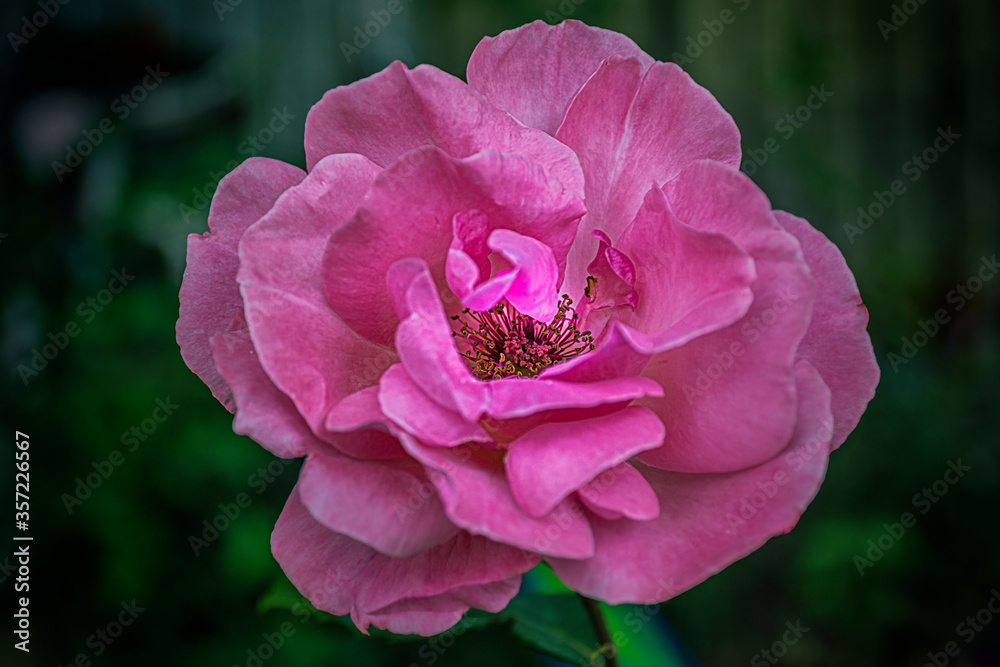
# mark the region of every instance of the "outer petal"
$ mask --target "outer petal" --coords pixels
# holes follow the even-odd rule
[[[355,460],[327,450],[310,456],[302,468],[298,487],[301,500],[315,518],[330,529],[359,541],[389,556],[406,557],[450,540],[459,530],[448,518],[421,465],[409,457],[373,462]]]
[[[232,428],[236,433],[248,436],[279,457],[292,458],[305,455],[316,442],[315,437],[291,400],[274,385],[264,372],[255,353],[247,329],[218,333],[212,337],[211,342],[216,366],[221,376],[232,389],[236,414]]]
[[[310,111],[305,124],[305,145],[309,170],[324,156],[339,153],[360,153],[385,168],[412,150],[424,146],[436,146],[455,158],[464,158],[486,149],[522,154],[540,163],[568,187],[583,193],[583,179],[577,159],[570,150],[544,133],[524,126],[489,102],[460,79],[431,66],[423,65],[411,70],[397,60],[381,72],[360,81],[328,91]],[[412,154],[404,162],[408,170],[421,169],[421,154]]]
[[[796,404],[794,365],[797,348],[808,325],[815,286],[796,240],[776,223],[765,195],[743,174],[718,162],[702,161],[691,166],[664,188],[678,218],[693,228],[729,235],[754,258],[758,278],[752,285],[755,299],[749,311],[738,322],[655,356],[642,374],[657,380],[664,388],[665,398],[641,400],[663,419],[669,435],[663,447],[639,456],[642,462],[669,470],[692,472],[727,472],[757,465],[775,456],[787,445],[795,424]]]
[[[468,84],[483,94],[490,102],[508,112],[524,124],[551,134],[555,133],[573,96],[608,56],[617,55],[636,58],[645,70],[652,65],[653,59],[645,53],[629,38],[619,33],[589,26],[575,20],[568,20],[553,26],[538,20],[530,24],[481,40],[471,56],[467,68]]]
[[[567,423],[542,425],[525,434],[510,444],[505,463],[511,490],[519,506],[531,516],[540,517],[552,511],[560,502],[603,472],[620,464],[636,454],[659,446],[663,442],[664,428],[662,423],[649,409],[633,406],[609,415]]]
[[[372,341],[390,345],[398,320],[385,289],[386,275],[391,264],[406,258],[421,258],[429,265],[435,283],[446,293],[445,261],[453,239],[453,218],[474,209],[486,217],[495,229],[508,229],[542,242],[553,250],[561,276],[567,252],[575,237],[578,221],[585,211],[582,198],[535,161],[516,155],[486,151],[461,160],[450,157],[438,148],[425,147],[412,156],[421,160],[421,169],[414,171],[403,162],[396,162],[376,178],[370,194],[359,207],[355,216],[333,234],[324,260],[323,275],[328,301],[351,327]]]
[[[804,360],[795,365],[800,398],[794,438],[784,454],[760,466],[734,474],[696,474],[672,473],[646,468],[642,470],[659,497],[660,517],[650,521],[592,519],[597,541],[597,554],[590,560],[548,559],[559,578],[575,591],[610,603],[654,603],[687,589],[760,547],[771,536],[788,532],[817,492],[825,473],[832,429],[829,393],[818,373]]]
[[[880,374],[870,338],[866,330],[869,317],[853,275],[836,245],[803,219],[777,210],[774,215],[782,226],[798,238],[806,261],[817,283],[817,292],[809,327],[797,351],[819,371],[832,393],[831,403],[834,419],[833,446],[840,446],[859,421],[869,401],[873,398]]]
[[[327,412],[342,398],[375,382],[383,369],[395,359],[391,351],[367,341],[350,329],[326,303],[320,278],[323,251],[332,231],[352,214],[378,169],[358,154],[332,156],[315,167],[301,184],[287,191],[268,214],[246,232],[240,244],[241,267],[238,274],[252,340],[263,367],[278,387],[293,400],[317,436],[327,437],[322,424]]]
[[[549,514],[541,518],[532,517],[522,511],[513,498],[505,476],[500,452],[467,445],[449,449],[425,446],[403,433],[400,439],[407,451],[428,468],[430,478],[438,491],[449,517],[453,522],[471,533],[545,555],[556,555],[567,558],[588,558],[594,551],[589,525],[579,504],[572,500],[563,501]]]
[[[407,599],[389,605],[377,613],[368,613],[352,610],[351,619],[358,628],[363,628],[362,632],[366,634],[369,626],[388,630],[395,634],[410,634],[426,636],[438,634],[457,624],[464,613],[472,605],[464,604],[448,593],[439,596],[427,598]],[[512,599],[516,593],[516,589],[507,600]],[[516,582],[520,585],[520,576]]]
[[[577,300],[585,285],[586,269],[598,248],[598,241],[590,235],[593,230],[602,229],[614,243],[637,213],[650,186],[667,182],[693,161],[701,159],[717,160],[737,168],[740,161],[740,137],[734,121],[711,94],[673,63],[657,63],[644,72],[644,65],[638,60],[614,56],[606,60],[575,97],[555,137],[578,153],[585,175],[588,214],[580,224],[580,233],[571,251],[563,290]]]
[[[239,240],[248,227],[266,213],[284,191],[300,182],[305,175],[302,170],[279,161],[263,158],[249,158],[220,181],[212,202],[208,219],[210,232],[201,235],[193,234],[188,237],[187,262],[180,293],[180,312],[176,327],[177,341],[186,364],[209,386],[215,396],[232,412],[235,408],[232,392],[217,372],[208,340],[216,333],[227,330],[237,312],[242,310],[243,302],[236,279],[239,262],[237,251]]]
[[[277,456],[288,458],[302,456],[311,452],[325,451],[330,442],[341,452],[358,459],[378,459],[395,458],[406,455],[398,441],[388,430],[386,417],[379,411],[373,395],[374,410],[367,404],[366,393],[378,391],[376,386],[347,397],[328,415],[326,425],[331,434],[325,442],[318,439],[300,414],[292,401],[276,387],[264,371],[254,350],[247,329],[217,333],[211,340],[214,358],[219,372],[233,390],[236,406],[233,428],[236,433],[247,435]]]
[[[461,532],[446,543],[406,558],[388,557],[361,543],[331,531],[314,519],[302,503],[297,489],[291,495],[276,525],[271,539],[272,551],[291,581],[317,608],[339,615],[351,613],[364,632],[369,621],[391,631],[429,635],[441,632],[455,624],[471,604],[459,609],[452,603],[456,600],[468,600],[488,609],[502,609],[517,591],[509,584],[540,561],[538,556]],[[440,596],[446,597],[443,609],[431,601]],[[424,610],[416,614],[414,607]]]
[[[359,627],[370,624],[397,634],[435,634],[440,631],[432,629],[448,623],[452,625],[460,620],[465,611],[472,607],[495,613],[503,610],[520,589],[521,578],[519,574],[506,579],[486,584],[456,587],[441,595],[430,598],[407,599],[387,606],[372,614],[352,614],[352,618]]]

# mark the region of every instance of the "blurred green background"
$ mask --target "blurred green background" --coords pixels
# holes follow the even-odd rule
[[[512,640],[509,628],[472,629],[434,644],[364,637],[338,623],[303,622],[290,610],[257,608],[281,576],[268,548],[269,533],[297,474],[298,462],[283,466],[250,440],[232,434],[230,416],[183,363],[173,337],[187,234],[206,231],[207,203],[220,176],[253,153],[304,166],[303,127],[307,110],[328,89],[377,72],[393,60],[432,64],[460,76],[478,39],[531,21],[573,18],[623,32],[659,60],[677,60],[732,113],[742,133],[746,170],[778,207],[804,216],[842,248],[871,313],[870,330],[883,375],[876,397],[852,437],[832,458],[826,482],[796,529],[657,610],[615,609],[626,665],[925,665],[1000,666],[1000,617],[980,613],[977,631],[958,624],[982,610],[1000,584],[998,476],[1000,279],[967,283],[999,249],[997,3],[987,0],[783,1],[533,0],[401,0],[404,9],[358,53],[343,48],[386,2],[149,0],[5,2],[0,10],[0,248],[3,380],[0,490],[13,495],[13,431],[29,433],[31,446],[31,654],[13,650],[14,543],[0,545],[0,583],[5,601],[0,665],[70,665],[82,655],[96,665],[254,665],[252,653],[288,621],[295,630],[266,665],[552,665]],[[196,555],[189,541],[243,492],[252,502]],[[137,617],[110,644],[98,636],[134,601]],[[80,503],[67,502],[81,480],[101,469],[112,472]],[[917,519],[898,539],[886,531],[906,511]],[[106,292],[115,270],[134,276],[119,295]],[[934,335],[920,336],[920,329],[941,308],[947,316]],[[939,481],[958,459],[970,469],[953,484]],[[152,420],[158,399],[176,406],[162,424]],[[66,347],[47,359],[32,356],[61,340]],[[264,133],[276,113],[288,116],[278,132]],[[544,571],[527,586],[548,590]],[[788,636],[786,622],[809,630]],[[953,640],[958,656],[942,653]]]

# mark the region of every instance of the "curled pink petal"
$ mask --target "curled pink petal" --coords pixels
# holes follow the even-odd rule
[[[643,352],[656,354],[732,324],[746,314],[755,298],[751,286],[758,276],[752,256],[723,234],[695,229],[677,218],[663,192],[655,186],[648,192],[643,207],[619,241],[620,251],[637,265],[634,286],[640,302],[632,312],[617,311],[614,318],[647,336],[632,335],[632,340],[643,341]]]
[[[798,350],[820,373],[832,393],[831,404],[834,417],[833,445],[838,448],[857,424],[867,405],[874,395],[880,372],[867,330],[868,314],[853,276],[838,248],[825,236],[802,219],[781,211],[775,211],[779,223],[800,241],[805,259],[816,281],[817,293],[808,328]]]
[[[401,290],[404,283],[396,280],[395,275],[413,276],[405,288],[405,296],[395,295],[394,300],[405,316],[396,329],[396,347],[411,379],[432,399],[444,408],[456,412],[469,421],[474,421],[486,410],[489,398],[487,388],[476,379],[461,358],[453,341],[450,328],[428,268],[419,260],[402,260],[390,268],[390,286],[398,286]]]
[[[786,445],[797,422],[794,360],[809,321],[815,286],[796,239],[778,226],[765,196],[744,174],[717,162],[702,161],[692,165],[663,189],[677,218],[694,229],[730,236],[753,258],[757,276],[751,286],[755,299],[747,312],[735,322],[654,356],[642,374],[657,380],[664,387],[665,397],[641,400],[664,420],[669,434],[662,448],[640,455],[642,462],[669,470],[692,472],[727,472],[755,466],[777,455]]]
[[[468,420],[458,413],[447,408],[434,401],[413,380],[401,363],[390,368],[380,379],[379,400],[382,411],[399,426],[425,443],[444,446],[453,446],[472,441],[487,442],[493,440],[477,422]]]
[[[545,516],[563,500],[605,470],[617,466],[636,454],[661,446],[665,432],[661,421],[648,409],[634,406],[610,415],[568,423],[541,425],[512,442],[504,461],[513,494],[520,507],[531,516]]]
[[[215,368],[209,341],[214,334],[227,330],[235,315],[242,310],[243,302],[236,279],[239,260],[237,253],[238,244],[244,232],[270,209],[281,194],[301,181],[305,174],[302,170],[278,161],[264,158],[250,158],[221,180],[214,195],[208,218],[210,232],[201,235],[193,234],[188,237],[187,263],[180,291],[180,310],[176,328],[176,336],[184,361],[209,387],[217,398],[232,412],[235,408],[231,391]]]
[[[659,515],[659,502],[654,490],[641,474],[630,463],[622,463],[606,470],[578,490],[579,497],[590,510],[602,518],[612,520],[624,517],[634,520],[643,521],[654,519]]]
[[[472,310],[482,312],[491,309],[507,296],[513,286],[520,279],[521,269],[508,269],[501,272],[472,289],[462,298],[462,305]]]
[[[571,499],[564,500],[545,516],[534,517],[524,512],[515,500],[506,478],[499,452],[485,448],[467,445],[449,449],[425,446],[404,434],[400,438],[408,452],[428,468],[430,478],[437,489],[449,517],[455,524],[476,535],[481,535],[494,541],[529,550],[542,555],[570,558],[589,558],[593,553],[593,542],[589,524],[579,503]]]
[[[301,500],[315,518],[330,529],[359,541],[386,555],[401,558],[426,550],[451,539],[459,530],[447,517],[421,465],[409,457],[378,461],[361,461],[327,450],[313,453],[306,461],[301,471],[298,487]]]
[[[509,303],[522,314],[544,323],[549,322],[557,312],[558,298],[557,290],[559,273],[556,260],[551,248],[540,241],[507,229],[496,229],[490,235],[488,241],[490,248],[500,253],[515,267],[516,275],[505,295]]]

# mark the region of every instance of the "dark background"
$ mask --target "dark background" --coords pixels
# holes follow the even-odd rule
[[[1000,279],[986,280],[970,299],[954,295],[998,251],[997,4],[988,0],[909,0],[892,4],[854,0],[577,1],[401,0],[404,9],[348,63],[342,49],[385,3],[235,0],[114,2],[42,0],[55,15],[31,32],[44,8],[36,2],[5,2],[0,10],[0,229],[2,398],[0,491],[12,496],[14,430],[28,433],[31,447],[31,654],[13,650],[13,542],[0,535],[0,578],[5,602],[0,665],[69,665],[82,653],[96,665],[247,665],[249,654],[288,621],[295,630],[267,665],[541,665],[502,628],[468,631],[435,644],[367,638],[337,623],[302,620],[287,609],[260,610],[258,603],[282,576],[269,551],[269,533],[296,476],[297,461],[267,479],[256,472],[275,459],[251,441],[231,433],[231,417],[183,363],[173,336],[187,234],[206,231],[207,202],[219,177],[252,152],[304,166],[303,127],[308,108],[328,89],[376,72],[393,60],[432,64],[460,76],[478,39],[538,19],[554,22],[566,16],[623,32],[659,60],[677,60],[732,113],[742,133],[746,169],[775,205],[806,217],[843,250],[872,316],[869,328],[883,375],[877,393],[857,430],[832,457],[826,483],[795,529],[648,616],[614,610],[630,641],[623,651],[625,665],[770,664],[759,652],[782,640],[788,622],[809,628],[779,659],[785,665],[922,665],[955,640],[958,657],[937,656],[940,665],[1000,665],[1000,617],[971,633],[958,625],[983,608],[1000,585],[997,453]],[[196,556],[188,540],[243,492],[253,502]],[[133,602],[144,611],[109,645],[92,638]],[[90,135],[101,140],[68,174],[52,167]],[[82,479],[110,465],[111,474],[80,503],[66,504]],[[276,110],[295,116],[264,145],[243,144],[269,125]],[[53,338],[66,344],[34,375],[24,370]],[[119,295],[103,293],[116,269],[135,277]],[[935,483],[957,461],[970,468],[955,484]],[[158,398],[178,406],[162,424],[151,421]],[[897,539],[886,531],[906,511],[917,518]],[[165,74],[148,94],[140,90],[148,66]],[[936,136],[949,129],[960,136],[942,152],[932,149]],[[940,309],[945,311],[935,335],[920,336],[921,327]],[[834,94],[817,109],[801,108],[822,87]],[[909,161],[929,148],[925,170]],[[533,576],[528,587],[545,591],[545,577]],[[134,110],[114,100],[133,93]],[[873,216],[858,226],[859,206]],[[781,122],[798,111],[798,128]],[[127,435],[146,424],[142,441]],[[935,502],[914,498],[928,488]]]

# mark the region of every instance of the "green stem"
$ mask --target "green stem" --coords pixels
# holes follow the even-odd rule
[[[609,628],[599,602],[584,596],[579,595],[597,636],[598,642],[598,649],[594,655],[601,654],[605,657],[604,667],[619,667],[617,648],[611,636]]]

